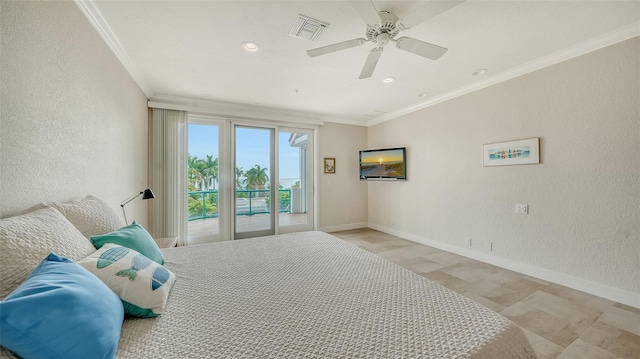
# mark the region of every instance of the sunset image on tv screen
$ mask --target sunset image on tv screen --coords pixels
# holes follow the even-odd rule
[[[361,177],[404,177],[405,169],[403,159],[403,149],[396,149],[394,150],[386,150],[362,152],[361,157]]]

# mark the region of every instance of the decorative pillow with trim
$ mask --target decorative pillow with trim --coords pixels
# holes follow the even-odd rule
[[[151,260],[135,250],[112,243],[107,243],[97,251],[86,258],[78,261],[80,265],[99,278],[120,297],[124,305],[125,313],[132,316],[146,318],[159,316],[163,312],[170,292],[175,281],[175,274],[163,266]]]
[[[59,211],[51,207],[44,208],[17,216],[0,219],[0,299],[5,297],[22,283],[28,276],[51,251],[72,260],[79,260],[95,252],[95,248],[88,239],[81,234]]]
[[[36,268],[25,281],[0,303],[0,345],[8,349],[23,358],[115,358],[124,316],[123,306],[117,295],[96,277],[69,259],[50,253]]]
[[[100,249],[105,243],[114,243],[134,250],[160,264],[164,264],[164,258],[158,246],[149,233],[141,226],[134,221],[132,224],[121,228],[115,231],[101,235],[95,236],[91,236],[90,239],[96,249]]]

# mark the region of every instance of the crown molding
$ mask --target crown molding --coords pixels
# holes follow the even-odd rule
[[[144,78],[132,61],[114,33],[97,7],[94,1],[90,0],[74,0],[75,4],[79,7],[82,12],[115,55],[129,73],[133,79],[148,98],[152,96],[153,92],[144,79]]]
[[[186,111],[195,114],[232,118],[276,121],[290,123],[295,123],[315,125],[320,125],[324,124],[324,120],[312,114],[279,109],[269,107],[244,104],[214,100],[190,98],[170,95],[154,94],[148,103],[148,108],[159,108]]]
[[[377,117],[366,122],[367,127],[388,121],[460,96],[486,88],[532,72],[603,48],[635,37],[640,36],[640,21],[639,21],[576,45],[540,58],[517,67],[507,70],[485,79],[434,97],[426,101]]]

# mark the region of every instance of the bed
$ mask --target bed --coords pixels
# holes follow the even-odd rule
[[[457,293],[344,241],[323,232],[302,232],[297,233],[167,249],[163,249],[164,266],[175,274],[175,281],[161,316],[150,319],[130,318],[123,321],[117,350],[117,358],[444,358],[504,358],[512,359],[536,357],[522,330],[503,316]],[[3,349],[0,356],[11,356],[9,352]]]

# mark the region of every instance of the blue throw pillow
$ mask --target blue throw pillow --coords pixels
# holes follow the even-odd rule
[[[160,264],[164,264],[164,258],[159,248],[149,233],[141,226],[134,221],[132,224],[121,228],[117,230],[103,235],[91,236],[90,239],[94,246],[99,250],[105,243],[112,243],[135,250],[150,259]]]
[[[118,296],[109,289],[102,281],[79,265],[70,260],[52,253],[44,259],[25,281],[0,303],[0,344],[22,358],[111,358],[115,357],[124,315],[123,305]]]

